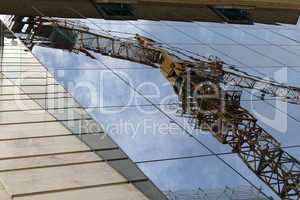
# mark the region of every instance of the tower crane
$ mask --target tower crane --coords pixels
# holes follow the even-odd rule
[[[10,28],[21,37],[27,46],[32,47],[36,44],[54,48],[66,49],[75,52],[81,52],[93,58],[95,53],[143,64],[159,68],[174,88],[181,102],[180,111],[183,117],[189,117],[197,129],[209,131],[219,142],[230,146],[233,152],[237,154],[249,169],[254,173],[282,199],[286,200],[295,199],[300,199],[300,161],[285,151],[274,137],[260,126],[254,116],[240,105],[242,89],[254,89],[260,92],[262,96],[267,95],[280,98],[285,101],[295,104],[300,104],[300,88],[287,85],[247,74],[232,67],[224,68],[225,64],[222,60],[215,58],[200,59],[191,57],[184,59],[183,53],[145,37],[138,35],[132,40],[115,37],[108,34],[100,34],[69,20],[54,19],[38,17],[25,21],[17,18],[11,23]],[[233,90],[225,89],[226,84],[241,90]],[[24,30],[25,23],[28,28]]]
[[[202,68],[211,69],[218,68],[219,77],[219,81],[227,85],[233,86],[245,89],[254,89],[259,91],[263,97],[266,95],[279,98],[290,103],[296,104],[300,104],[300,88],[283,84],[270,80],[266,80],[260,77],[254,76],[239,70],[232,66],[225,68],[225,64],[222,60],[213,57],[205,59],[191,58],[187,60],[180,58],[177,54],[183,54],[175,49],[168,48],[148,38],[138,35],[133,40],[116,37],[106,34],[100,34],[77,22],[70,20],[55,19],[43,17],[44,18],[28,18],[27,22],[22,21],[23,17],[15,17],[15,23],[11,24],[13,32],[17,33],[22,32],[26,34],[26,42],[32,44],[32,38],[47,38],[52,37],[51,45],[63,49],[67,49],[76,52],[82,52],[92,57],[88,51],[92,51],[115,58],[119,58],[160,68],[163,72],[168,73],[172,71],[184,71],[185,67],[192,68]],[[47,39],[44,45],[49,46]],[[53,38],[57,36],[61,34],[61,38]],[[39,41],[39,45],[43,45],[43,41]],[[25,24],[29,25],[23,30]]]

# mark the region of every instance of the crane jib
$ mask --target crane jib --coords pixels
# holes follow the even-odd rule
[[[31,46],[41,44],[35,42],[34,38],[40,39],[44,37],[45,41],[44,45],[54,48],[66,49],[75,52],[81,52],[90,57],[95,58],[93,52],[116,58],[144,64],[154,67],[159,67],[163,73],[173,86],[180,101],[180,111],[183,117],[188,117],[195,128],[209,131],[220,143],[230,146],[233,152],[237,153],[246,166],[277,194],[282,199],[300,199],[300,162],[284,150],[276,139],[259,125],[256,118],[240,105],[241,90],[246,89],[254,89],[261,93],[263,99],[266,95],[277,97],[290,103],[300,104],[300,88],[285,85],[272,80],[266,80],[260,77],[250,75],[225,64],[222,60],[213,57],[200,59],[194,58],[179,50],[164,46],[151,39],[138,35],[131,39],[118,38],[107,34],[101,34],[72,21],[38,17],[33,20],[28,20],[28,24],[34,22],[36,26],[28,26],[33,29],[26,32],[30,37],[23,38],[25,43]],[[11,30],[20,30],[20,23],[25,24],[27,22],[22,21],[12,21]],[[231,85],[235,90],[224,89],[223,85]],[[57,40],[68,36],[73,40]],[[49,26],[53,27],[49,31]]]

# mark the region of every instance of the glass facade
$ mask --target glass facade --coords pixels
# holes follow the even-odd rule
[[[46,69],[25,45],[0,23],[0,27],[4,29],[0,32],[2,40],[1,52],[0,91],[0,130],[1,134],[0,155],[1,160],[0,167],[1,175],[0,199],[9,199],[16,195],[21,195],[25,198],[65,199],[77,193],[76,197],[81,199],[90,195],[98,198],[99,194],[104,198],[122,198],[124,194],[126,199],[167,199],[141,171],[135,164],[104,131],[102,126],[97,123],[92,117],[65,88],[66,87],[55,80],[52,73]],[[115,183],[118,187],[109,187]]]
[[[32,50],[33,54],[47,67],[56,80],[64,86],[79,103],[71,101],[68,105],[74,107],[82,106],[90,116],[103,126],[104,130],[156,185],[162,191],[176,191],[198,189],[209,190],[219,188],[238,188],[242,186],[254,188],[267,198],[280,199],[277,195],[257,177],[227,145],[222,144],[208,132],[194,128],[189,119],[181,116],[177,111],[179,99],[172,86],[159,69],[94,53],[95,59],[82,53],[36,45]],[[92,19],[74,20],[79,21],[92,30],[100,32],[106,32],[119,37],[130,38],[137,34],[149,37],[171,48],[175,48],[194,56],[217,56],[228,64],[253,75],[295,86],[300,86],[300,65],[298,61],[300,53],[300,40],[299,27],[283,25],[239,25],[195,22],[143,21],[108,21]],[[297,159],[300,160],[300,105],[288,104],[273,97],[262,99],[255,91],[243,90],[240,104],[258,119],[258,124],[280,142],[283,148]],[[16,58],[11,58],[7,55],[2,61],[7,76],[12,79],[17,76],[19,72],[14,72]],[[26,52],[17,52],[23,56],[16,59],[24,65],[34,66],[36,61],[26,57]],[[14,53],[21,50],[10,47],[7,51]],[[38,77],[46,72],[36,71]],[[36,95],[41,95],[45,92],[37,90]],[[64,114],[57,114],[57,117],[63,119]],[[35,82],[40,81],[29,77]],[[32,83],[26,79],[26,84]],[[23,86],[25,91],[27,86]]]

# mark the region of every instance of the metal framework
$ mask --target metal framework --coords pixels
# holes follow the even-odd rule
[[[240,106],[241,91],[236,91],[225,90],[222,86],[227,84],[242,89],[255,89],[261,92],[262,96],[268,95],[281,98],[291,103],[300,104],[300,89],[275,82],[262,79],[237,70],[233,67],[225,69],[222,61],[218,59],[181,59],[179,55],[150,39],[138,35],[132,40],[113,37],[107,34],[99,34],[88,28],[69,21],[53,20],[45,18],[37,18],[30,20],[30,30],[25,30],[28,34],[23,39],[28,46],[32,46],[37,39],[39,45],[45,45],[49,47],[65,49],[75,52],[81,52],[93,58],[95,52],[116,58],[123,59],[160,68],[162,72],[174,87],[181,101],[181,111],[182,115],[191,119],[196,128],[208,130],[223,144],[229,145],[232,149],[250,169],[282,199],[300,199],[300,162],[282,149],[279,142],[257,124],[257,119],[246,110]],[[15,22],[11,24],[11,28],[16,30],[21,24]]]
[[[189,116],[193,120],[196,127],[210,131],[216,139],[223,144],[231,145],[233,152],[237,153],[247,166],[277,194],[283,199],[299,199],[300,195],[300,164],[298,160],[283,150],[278,142],[273,137],[257,124],[257,120],[246,110],[239,105],[240,99],[240,91],[223,91],[225,98],[224,107],[221,107],[222,104],[217,102],[212,102],[209,110],[203,110],[202,106],[203,102],[199,103],[199,98],[189,97],[193,99],[189,101],[183,100],[183,104],[190,102],[185,106],[190,111],[183,113]],[[188,99],[188,97],[182,97],[182,99]],[[183,96],[187,92],[182,92]],[[206,103],[209,103],[209,98]]]
[[[267,198],[265,197],[255,188],[247,186],[240,186],[238,187],[229,187],[221,188],[207,189],[199,188],[192,190],[190,190],[168,191],[164,192],[169,199],[170,200],[267,200]]]
[[[253,76],[232,67],[225,69],[222,61],[217,58],[213,59],[194,59],[193,61],[183,60],[169,50],[167,50],[161,45],[150,39],[137,35],[135,40],[131,40],[113,37],[109,35],[99,34],[80,24],[78,24],[69,20],[57,20],[51,21],[51,19],[46,19],[42,19],[48,21],[42,23],[62,29],[55,29],[58,30],[70,30],[74,34],[76,34],[75,41],[73,41],[74,45],[72,48],[73,51],[80,51],[88,54],[87,50],[88,50],[110,56],[116,58],[124,59],[152,66],[159,67],[164,71],[168,70],[168,72],[173,65],[174,70],[182,70],[187,67],[190,68],[200,68],[205,69],[218,67],[219,73],[219,81],[225,84],[242,88],[255,89],[261,92],[262,97],[269,95],[273,97],[277,97],[294,104],[300,104],[300,88],[289,86],[273,81],[265,80],[260,77]],[[169,62],[173,62],[171,67]]]

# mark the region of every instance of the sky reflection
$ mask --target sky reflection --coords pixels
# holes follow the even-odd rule
[[[167,104],[178,104],[178,97],[169,83],[159,70],[143,65],[97,55],[97,59],[92,59],[82,54],[77,54],[55,49],[40,47],[35,47],[33,52],[40,60],[55,76],[93,116],[134,161],[141,162],[141,161],[191,156],[200,156],[200,158],[184,159],[173,161],[141,163],[139,165],[148,176],[163,190],[178,189],[203,188],[207,189],[229,186],[233,187],[241,185],[255,185],[268,195],[275,196],[245,165],[237,156],[233,154],[228,146],[220,144],[215,138],[208,133],[195,129],[188,121],[177,114],[175,108]],[[202,23],[136,22],[128,22],[122,25],[115,23],[97,24],[97,20],[93,20],[92,28],[102,28],[134,33],[138,33],[157,38],[162,42],[207,56],[214,55],[252,74],[271,79],[279,79],[285,83],[300,86],[298,54],[300,56],[300,48],[296,40],[299,36],[298,29],[288,29],[262,25],[252,26],[245,26],[223,25],[211,23]],[[257,97],[244,92],[241,105],[255,115],[259,120],[259,124],[282,143],[283,147],[296,146],[287,150],[300,160],[300,136],[297,132],[300,128],[300,114],[298,105],[285,105],[273,100],[262,101]],[[220,157],[211,154],[227,154]],[[192,138],[187,134],[192,134],[198,141]],[[176,26],[181,27],[179,32]],[[287,73],[281,73],[280,69]],[[251,45],[246,47],[245,43]],[[243,179],[240,175],[244,175]]]

